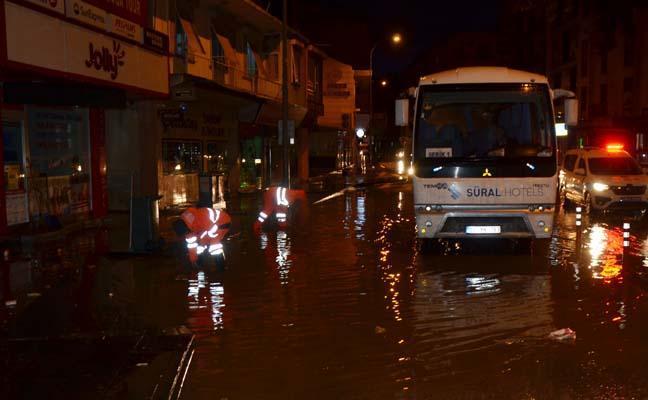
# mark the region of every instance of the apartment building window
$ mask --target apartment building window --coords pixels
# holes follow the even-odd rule
[[[587,75],[588,67],[589,51],[589,47],[587,41],[583,41],[582,43],[581,41],[581,67],[580,72],[581,72],[580,76],[582,77],[586,77]]]
[[[631,67],[634,63],[634,58],[635,54],[634,50],[634,41],[632,33],[626,33],[624,39],[624,67]]]
[[[322,64],[321,60],[317,57],[313,56],[309,56],[308,63],[308,88],[309,92],[315,93],[319,93],[320,89],[322,73]]]
[[[245,57],[246,61],[246,72],[247,76],[252,77],[256,76],[258,72],[257,63],[253,50],[249,42],[247,42],[246,45]]]
[[[294,45],[292,47],[293,58],[292,56],[292,82],[295,84],[300,84],[302,79],[302,58],[303,50],[300,46]]]
[[[175,39],[176,43],[175,50],[175,54],[178,56],[183,57],[187,55],[188,39],[187,34],[184,29],[181,20],[178,18],[175,23],[176,29]]]
[[[268,78],[272,80],[279,80],[279,54],[275,52],[268,55],[266,62],[267,67],[266,68],[268,74]]]
[[[606,84],[602,84],[601,86],[600,84],[600,111],[602,115],[607,115],[608,111],[608,91],[607,86]]]
[[[211,40],[212,58],[216,63],[225,64],[225,54],[223,46],[220,42],[218,37],[212,28],[211,35]]]
[[[579,99],[580,97],[580,111],[581,119],[585,119],[587,118],[587,114],[588,108],[587,110],[588,100],[588,88],[586,87],[581,87],[580,94]]]
[[[570,36],[568,32],[563,32],[562,37],[562,62],[564,63],[568,63],[570,59],[571,47],[571,43]]]
[[[577,81],[576,67],[572,67],[570,71],[569,80],[569,89],[574,90],[576,89],[576,79]]]

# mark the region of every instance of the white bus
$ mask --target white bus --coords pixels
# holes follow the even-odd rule
[[[552,232],[558,180],[555,123],[552,99],[555,94],[573,97],[573,93],[562,90],[552,91],[545,76],[499,67],[471,67],[447,71],[423,77],[417,89],[413,136],[413,189],[418,239],[482,237],[521,238],[549,238]],[[577,119],[577,103],[574,98],[565,101],[565,121],[571,125]]]

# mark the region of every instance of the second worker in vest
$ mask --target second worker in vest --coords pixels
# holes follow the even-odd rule
[[[306,201],[306,191],[299,189],[288,189],[284,187],[277,186],[275,187],[270,187],[263,193],[263,206],[254,224],[255,231],[259,232],[264,224],[266,224],[271,217],[274,216],[278,225],[279,229],[284,229],[288,226],[289,208],[293,206],[299,201]]]

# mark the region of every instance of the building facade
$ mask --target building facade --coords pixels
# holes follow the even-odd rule
[[[554,87],[562,87],[574,91],[579,99],[579,128],[569,133],[569,145],[601,145],[608,141],[622,141],[630,152],[645,153],[645,135],[648,129],[648,28],[642,22],[648,15],[648,7],[628,1],[615,2],[587,1],[550,1],[547,8],[547,72]]]
[[[200,175],[218,176],[219,193],[237,194],[254,191],[282,181],[283,148],[279,131],[282,119],[282,69],[281,22],[252,1],[207,0],[198,4],[176,1],[169,2],[171,49],[172,54],[170,99],[158,110],[159,119],[156,129],[160,129],[161,153],[159,182],[163,207],[197,201]],[[297,32],[290,30],[288,50],[289,103],[290,165],[292,182],[306,183],[311,172],[311,151],[317,159],[317,147],[310,146],[311,140],[317,141],[321,118],[326,116],[324,80],[330,58]],[[353,114],[354,106],[349,104],[347,113]],[[343,129],[344,124],[341,118],[336,127]]]

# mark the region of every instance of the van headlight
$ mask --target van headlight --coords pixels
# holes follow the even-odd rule
[[[593,187],[594,191],[601,192],[605,191],[609,189],[609,186],[605,184],[599,182],[595,182],[594,184],[593,182],[592,189]]]

